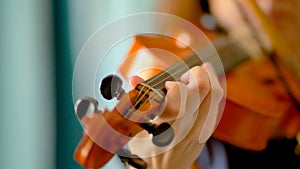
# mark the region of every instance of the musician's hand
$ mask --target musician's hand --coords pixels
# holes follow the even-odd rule
[[[136,154],[143,158],[148,164],[148,168],[173,169],[179,168],[177,169],[189,168],[199,155],[206,141],[210,137],[216,126],[220,116],[218,108],[221,100],[223,97],[223,90],[219,83],[214,71],[210,65],[206,64],[202,67],[198,66],[193,68],[181,77],[181,82],[167,82],[165,86],[167,90],[166,101],[166,106],[163,113],[159,118],[154,120],[155,123],[159,123],[167,121],[171,123],[175,131],[175,137],[170,146],[160,148],[153,145],[149,136],[145,131],[140,133],[134,138],[146,138],[141,141],[137,139],[133,139],[129,143],[129,147],[132,153]],[[143,80],[135,77],[131,80],[135,84]]]

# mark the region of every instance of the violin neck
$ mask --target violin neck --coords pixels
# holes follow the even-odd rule
[[[209,63],[213,66],[215,70],[218,75],[222,75],[222,73],[227,71],[249,58],[249,55],[236,44],[226,37],[222,37],[217,40],[212,44],[202,48],[196,52],[202,56],[194,54],[181,60],[175,64],[171,66],[157,75],[147,80],[143,83],[153,87],[154,88],[166,92],[164,85],[166,81],[176,81],[180,80],[180,77],[191,68],[195,66],[201,65],[205,62]],[[214,50],[213,45],[214,46],[217,52]],[[219,57],[216,57],[218,53]]]
[[[179,80],[182,74],[186,72],[191,68],[195,66],[203,64],[202,63],[202,62],[198,56],[194,55],[192,55],[182,60],[163,71],[157,75],[151,78],[144,82],[143,83],[153,87],[153,88],[165,91],[164,85],[166,81],[175,81]]]

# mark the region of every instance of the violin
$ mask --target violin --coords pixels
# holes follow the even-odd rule
[[[153,144],[159,147],[163,147],[169,145],[172,141],[175,133],[170,124],[165,122],[158,125],[150,122],[162,111],[166,92],[165,85],[165,81],[175,81],[179,80],[182,74],[186,72],[191,68],[198,65],[202,65],[202,60],[195,54],[186,57],[155,75],[150,78],[145,78],[147,80],[139,84],[132,90],[127,93],[122,88],[122,81],[117,75],[109,75],[103,79],[100,86],[100,90],[103,97],[108,100],[115,98],[120,99],[115,108],[111,111],[106,109],[102,112],[97,110],[98,104],[95,99],[87,97],[79,99],[75,105],[75,110],[78,117],[83,124],[85,130],[84,135],[75,152],[74,157],[81,165],[87,168],[100,168],[105,164],[116,154],[120,155],[121,160],[138,168],[143,168],[147,166],[142,160],[123,148],[135,135],[143,130],[145,130],[153,136],[152,140]],[[249,58],[241,49],[236,46],[231,44],[226,38],[221,38],[214,43],[219,49],[223,51],[221,59],[223,63],[227,63],[224,68],[229,69]],[[200,48],[200,53],[204,53],[208,55],[213,55],[215,51],[208,47]],[[211,60],[211,65],[217,65],[220,60]],[[174,39],[166,37],[162,37],[163,40],[169,41]],[[229,60],[228,57],[236,56],[235,60]],[[121,65],[127,65],[126,58]],[[215,69],[218,74],[223,70]]]
[[[127,93],[120,88],[121,84],[120,79],[114,75],[107,76],[102,82],[101,89],[102,95],[108,99],[115,97],[120,99],[118,104],[112,111],[106,110],[100,113],[97,109],[97,101],[91,98],[84,98],[78,101],[75,106],[76,113],[86,127],[84,135],[75,152],[75,159],[86,168],[100,168],[105,164],[116,154],[122,154],[120,157],[122,161],[139,168],[146,168],[147,164],[141,159],[123,148],[130,139],[142,130],[146,130],[153,135],[153,143],[158,146],[165,146],[171,143],[174,136],[174,132],[168,123],[163,123],[159,125],[152,124],[150,121],[159,114],[163,106],[165,93],[164,84],[165,81],[152,81],[158,77],[165,77],[166,80],[178,80],[181,74],[185,72],[190,68],[196,65],[201,65],[203,62],[193,55],[190,49],[183,49],[177,46],[174,39],[158,36],[137,36],[133,46],[120,66],[119,70],[124,77],[129,79],[132,71],[130,67],[138,57],[135,53],[146,48],[158,48],[171,51],[181,57],[184,61],[170,66],[170,61],[164,57],[155,57],[155,50],[151,56],[156,63],[152,67],[158,67],[161,69],[142,72],[142,76],[147,80],[139,85],[134,89]],[[220,41],[216,40],[214,44],[221,57],[222,63],[231,62],[225,66],[226,74],[227,89],[226,106],[220,122],[213,135],[213,137],[239,147],[252,150],[261,150],[265,148],[270,139],[281,137],[294,137],[296,133],[300,128],[300,120],[299,111],[296,106],[292,101],[289,95],[271,62],[267,60],[260,62],[249,59],[249,55],[234,44],[227,41],[218,47]],[[110,137],[110,131],[115,130],[128,137]],[[99,124],[99,118],[103,118],[107,123]],[[174,70],[182,70],[174,77]],[[150,95],[156,99],[148,99]],[[101,133],[101,137],[99,137],[97,133]],[[182,65],[183,62],[188,67]],[[103,148],[110,147],[109,150]],[[112,86],[107,89],[106,86]],[[115,86],[111,84],[119,84]],[[231,58],[234,56],[238,58]]]
[[[270,139],[287,138],[291,139],[295,137],[300,128],[299,98],[299,83],[296,78],[289,74],[285,77],[294,85],[291,85],[292,93],[288,90],[285,81],[270,58],[266,58],[259,60],[249,59],[230,70],[226,71],[227,94],[225,110],[218,126],[213,135],[215,138],[241,148],[251,150],[259,151],[264,149],[267,145]],[[169,44],[159,38],[147,37],[137,37],[136,43],[132,48],[128,55],[128,63],[123,65],[122,71],[126,77],[132,76],[127,72],[132,72],[124,65],[129,65],[131,60],[135,60],[129,55],[145,48],[161,48],[165,50],[170,50],[180,56],[186,54],[185,50],[179,51],[174,41],[173,46],[166,47],[162,44]],[[288,67],[283,66],[281,62],[277,63],[284,72],[288,72]],[[208,32],[209,37],[213,39],[212,33]],[[201,30],[205,30],[202,26],[198,26]],[[153,56],[156,60],[163,56],[157,57]],[[278,56],[275,56],[277,62],[279,61]],[[222,55],[223,50],[218,53]],[[235,53],[236,56],[242,53]],[[229,57],[228,60],[235,60]],[[136,60],[139,56],[134,56]],[[161,59],[166,64],[165,59]],[[154,50],[154,55],[156,55]]]
[[[264,149],[270,139],[279,138],[294,138],[300,127],[300,114],[296,104],[290,97],[275,68],[270,60],[266,59],[262,61],[258,61],[251,59],[247,52],[237,47],[237,44],[227,41],[227,45],[218,46],[218,39],[214,44],[219,54],[226,71],[227,94],[224,112],[218,126],[213,134],[213,137],[220,140],[244,149],[259,151]],[[145,59],[145,55],[138,56],[138,51],[142,51],[149,48],[157,48],[165,50],[169,50],[178,56],[183,58],[189,53],[188,49],[181,49],[176,45],[176,41],[161,37],[145,36],[137,36],[134,44],[126,57],[120,67],[120,71],[127,79],[133,75],[129,73],[135,71],[127,65],[132,65],[136,60]],[[152,64],[153,67],[161,67],[162,71],[168,65],[169,61],[153,49],[154,54],[146,58],[149,63],[152,57],[153,61],[159,60],[156,64]],[[153,71],[152,74],[146,71],[139,76],[146,78],[155,75],[157,72]],[[230,61],[236,60],[238,64],[226,64]],[[211,32],[207,33],[211,38],[215,38]],[[206,31],[201,25],[197,25],[202,30]],[[244,58],[240,63],[239,58]]]

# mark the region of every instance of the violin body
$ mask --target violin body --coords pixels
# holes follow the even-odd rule
[[[266,60],[262,62],[249,60],[233,68],[226,72],[226,76],[219,79],[226,78],[227,87],[226,106],[222,117],[218,126],[213,134],[214,137],[220,140],[245,149],[254,150],[260,150],[264,149],[270,139],[286,137],[290,138],[295,137],[296,132],[300,130],[300,115],[299,111],[293,103],[273,66],[270,61]],[[150,119],[155,114],[160,111],[163,101],[157,102],[149,102],[146,100],[142,107],[136,109],[134,102],[139,95],[140,89],[135,88],[127,94],[123,95],[116,108],[111,111],[105,110],[101,113],[96,113],[88,117],[83,117],[82,121],[85,127],[85,133],[75,152],[74,157],[80,164],[87,168],[100,168],[105,164],[134,136],[142,130],[141,123]],[[194,53],[191,49],[180,45],[175,39],[158,36],[137,36],[132,47],[121,63],[119,69],[120,74],[126,79],[130,79],[134,74],[131,72],[140,72],[137,74],[146,80],[158,74],[177,61],[172,58],[167,56],[162,50],[176,55],[180,60]],[[129,109],[135,110],[131,112],[132,116],[128,120],[124,114]],[[212,39],[217,38],[215,33],[207,32],[208,37]],[[139,55],[139,52],[146,52],[147,55]],[[140,70],[146,67],[152,67],[152,69],[146,69]],[[121,134],[113,135],[116,131]]]
[[[249,59],[226,72],[227,94],[225,108],[224,112],[219,124],[214,133],[213,137],[241,148],[252,150],[263,150],[270,139],[279,138],[294,138],[297,132],[300,128],[300,114],[290,97],[274,67],[271,61],[267,59],[261,61]],[[163,70],[170,65],[173,61],[168,59],[154,49],[158,48],[169,51],[182,58],[193,52],[188,48],[179,48],[174,39],[163,37],[156,37],[138,36],[128,54],[125,58],[119,69],[125,78],[129,78],[133,75],[129,72],[134,72],[131,67],[136,60],[143,59],[148,61],[144,66],[154,67],[158,69],[142,72],[138,75],[146,79],[157,74],[159,70]],[[143,55],[139,55],[139,52],[146,50],[151,54],[147,56]],[[209,37],[213,39],[216,38],[216,34],[209,32]]]
[[[227,90],[227,95],[226,104],[223,116],[213,136],[219,139],[245,149],[256,150],[263,150],[270,139],[279,138],[294,138],[297,132],[300,128],[300,114],[291,100],[272,65],[272,64],[269,60],[259,61],[250,60],[245,63],[241,64],[238,68],[234,69],[226,74]]]

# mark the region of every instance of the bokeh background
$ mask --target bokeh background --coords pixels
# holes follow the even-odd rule
[[[76,0],[0,0],[0,7],[0,87],[0,104],[1,110],[0,125],[0,169],[72,169],[81,168],[73,159],[73,152],[82,135],[82,129],[74,114],[72,98],[72,73],[75,62],[80,50],[89,37],[103,25],[115,19],[137,12],[153,11],[156,0],[128,0],[124,1],[116,0],[92,0],[86,1]],[[117,158],[107,165],[106,168],[117,168],[117,165],[122,165]]]
[[[104,25],[114,20],[134,13],[155,11],[155,7],[160,0],[0,0],[0,132],[0,169],[81,169],[82,167],[73,160],[73,153],[82,135],[82,129],[74,113],[72,97],[72,75],[75,62],[82,47],[91,35]],[[299,47],[300,42],[299,37],[300,21],[298,13],[299,1],[276,0],[275,11],[273,18],[285,37],[289,40],[291,47],[298,57],[300,52]],[[231,157],[240,166],[251,167],[254,163],[259,163],[276,166],[278,163],[289,166],[282,158],[286,156],[286,161],[292,161],[299,165],[299,157],[291,158],[280,151],[288,150],[275,144],[270,148],[276,147],[275,151],[281,155],[279,156],[271,150],[266,154],[251,153],[246,156],[239,155],[244,153],[239,150]],[[123,168],[118,158],[114,158],[111,162],[106,165],[105,169]],[[119,55],[124,55],[131,44],[126,44],[120,51]],[[170,9],[170,6],[166,6],[166,10]],[[169,0],[171,6],[173,1]],[[277,156],[279,160],[273,159]],[[271,158],[269,154],[274,154]],[[293,145],[290,152],[294,149]],[[287,15],[279,15],[283,13]]]

